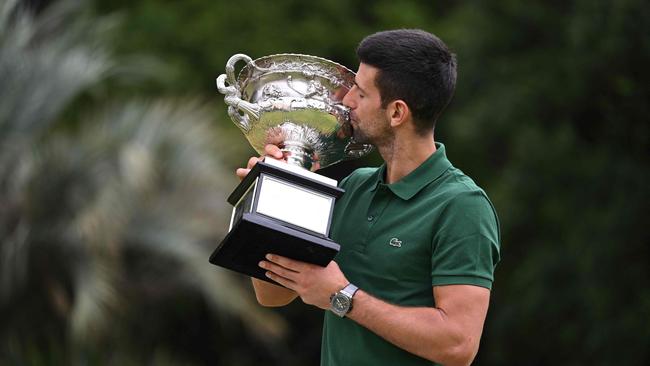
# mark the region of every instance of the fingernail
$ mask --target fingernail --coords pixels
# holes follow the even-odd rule
[[[271,260],[272,260],[272,255],[271,254],[267,254],[265,257],[266,259]]]
[[[264,261],[261,261],[258,263],[259,267],[265,268],[266,265]]]
[[[271,272],[265,272],[265,276],[271,278]]]

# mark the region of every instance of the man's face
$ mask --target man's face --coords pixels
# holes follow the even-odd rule
[[[390,137],[392,133],[385,109],[381,107],[381,98],[380,93],[375,84],[375,78],[379,69],[374,67],[361,63],[355,78],[355,84],[346,95],[343,100],[343,104],[351,109],[350,116],[355,141],[361,143],[369,143],[376,146],[385,143]]]

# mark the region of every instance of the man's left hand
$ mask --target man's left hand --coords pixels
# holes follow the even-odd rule
[[[332,261],[325,267],[294,260],[274,254],[268,254],[265,260],[259,263],[260,267],[268,271],[266,275],[271,279],[286,287],[295,291],[301,298],[303,302],[326,310],[330,308],[330,299],[331,295],[342,289],[349,283],[341,271],[337,263]]]

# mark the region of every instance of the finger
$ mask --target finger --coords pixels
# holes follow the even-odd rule
[[[252,169],[258,161],[262,160],[261,159],[257,157],[251,157],[248,162],[247,165],[247,169]]]
[[[236,174],[240,179],[240,180],[245,178],[250,171],[252,169],[239,168],[236,170]]]
[[[272,272],[268,271],[265,274],[266,276],[276,282],[285,287],[295,291],[296,285],[296,283],[288,279],[282,277]]]
[[[267,254],[265,258],[269,261],[295,272],[300,272],[304,269],[305,263],[274,254]]]
[[[283,159],[283,153],[279,147],[275,145],[271,144],[267,144],[265,147],[265,151],[266,155],[270,156],[276,159]]]
[[[259,266],[264,269],[280,276],[288,279],[294,281],[298,272],[294,271],[268,261],[260,261]]]

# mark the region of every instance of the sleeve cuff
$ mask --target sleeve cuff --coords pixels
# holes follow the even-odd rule
[[[487,279],[479,277],[469,276],[435,276],[432,280],[432,286],[457,285],[472,285],[486,288],[491,290],[492,286],[492,280]]]

